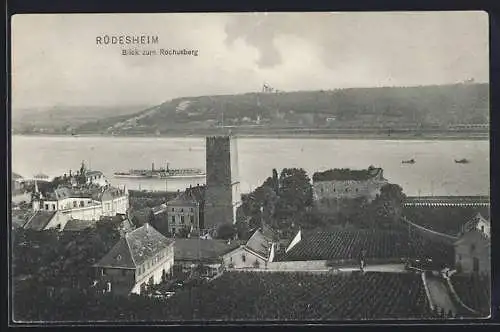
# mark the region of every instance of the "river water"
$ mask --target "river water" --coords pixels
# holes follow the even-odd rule
[[[239,176],[242,191],[247,192],[258,186],[271,174],[273,168],[298,167],[304,168],[311,178],[314,172],[334,168],[362,169],[372,165],[384,168],[384,175],[390,182],[400,184],[407,195],[489,195],[489,141],[443,140],[370,140],[314,139],[250,138],[237,138]],[[182,190],[190,185],[203,184],[205,179],[178,180],[140,179],[123,179],[113,178],[113,172],[124,171],[134,168],[149,169],[153,161],[156,167],[165,166],[168,160],[171,168],[205,168],[205,140],[201,138],[108,137],[30,136],[14,135],[12,141],[12,170],[28,178],[40,172],[53,177],[79,168],[83,159],[94,170],[101,170],[114,185],[126,185],[128,189],[162,190]],[[468,158],[471,162],[467,164],[455,164],[454,159]],[[401,161],[414,158],[415,164],[402,164]]]

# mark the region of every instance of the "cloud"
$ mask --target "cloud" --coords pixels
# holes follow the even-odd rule
[[[471,77],[479,81],[488,81],[488,23],[486,14],[474,12],[426,13],[271,13],[209,14],[201,13],[179,14],[101,14],[15,15],[13,21],[12,79],[14,108],[62,105],[109,105],[156,104],[175,97],[201,95],[242,93],[260,90],[264,81],[283,90],[329,89],[356,86],[408,85],[453,83]],[[166,48],[199,50],[199,56],[121,56],[122,48],[118,45],[98,46],[95,37],[105,35],[158,35],[160,42],[157,46],[145,45],[140,49],[155,49]]]

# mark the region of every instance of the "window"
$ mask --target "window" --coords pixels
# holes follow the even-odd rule
[[[184,212],[184,210],[185,209],[181,208],[181,212]]]
[[[49,208],[49,204],[45,204],[45,210],[48,210]]]
[[[55,204],[52,204],[52,210],[56,210],[56,208]]]
[[[107,292],[111,292],[111,282],[107,282]]]
[[[475,249],[475,244],[471,244],[470,249],[470,250],[472,253]]]
[[[76,208],[78,203],[76,202],[78,201],[73,201],[73,207]]]
[[[460,254],[458,254],[458,260],[461,261],[462,259],[462,255]]]
[[[103,268],[101,271],[101,276],[105,276],[106,274],[106,270]]]
[[[348,188],[345,188],[345,192],[348,192]]]
[[[484,234],[485,228],[483,224],[481,227],[481,232],[483,232]]]
[[[355,190],[357,193],[359,191],[357,187]]]
[[[333,188],[333,192],[336,192],[336,190],[337,189]]]
[[[242,254],[242,261],[245,262],[246,262],[246,258],[245,254]]]
[[[190,208],[190,212],[193,212],[193,208]]]
[[[185,222],[184,217],[182,214],[181,219],[181,223],[184,224],[184,220]]]
[[[191,224],[195,223],[194,222],[194,215],[193,217],[191,214],[190,219]]]
[[[80,207],[84,207],[84,201],[80,201]]]
[[[172,233],[175,234],[176,232],[176,228],[172,228]]]
[[[174,212],[174,208],[172,208],[171,211]]]
[[[175,224],[175,216],[171,216],[171,220],[172,224]]]

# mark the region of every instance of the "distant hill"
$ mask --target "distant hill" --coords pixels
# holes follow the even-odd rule
[[[15,133],[28,133],[34,131],[44,131],[50,133],[70,132],[75,128],[85,123],[92,122],[118,116],[129,116],[142,110],[147,106],[113,107],[84,106],[80,107],[69,106],[65,107],[60,106],[56,107],[39,109],[35,108],[14,109],[12,112],[11,118],[12,122],[12,128]]]
[[[275,128],[306,128],[326,130],[360,129],[379,128],[423,130],[430,128],[447,129],[452,125],[475,124],[489,124],[489,84],[464,84],[412,87],[355,88],[329,91],[311,91],[259,93],[251,93],[236,95],[205,96],[178,98],[133,114],[121,114],[83,123],[75,128],[76,132],[83,134],[158,135],[181,131],[188,133],[197,133],[206,132],[223,125],[235,130],[258,131],[264,129],[271,130]]]

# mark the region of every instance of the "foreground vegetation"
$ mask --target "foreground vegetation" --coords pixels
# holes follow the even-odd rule
[[[22,300],[17,302],[17,308],[23,308],[16,315],[19,320],[77,321],[94,321],[98,320],[113,321],[185,321],[222,320],[227,321],[246,320],[345,320],[403,318],[424,319],[436,316],[429,308],[421,279],[418,274],[394,273],[377,273],[334,275],[299,273],[277,273],[227,272],[220,277],[199,287],[183,289],[167,300],[134,296],[127,298],[115,298],[111,296],[77,295],[52,300],[42,295],[35,301]]]

